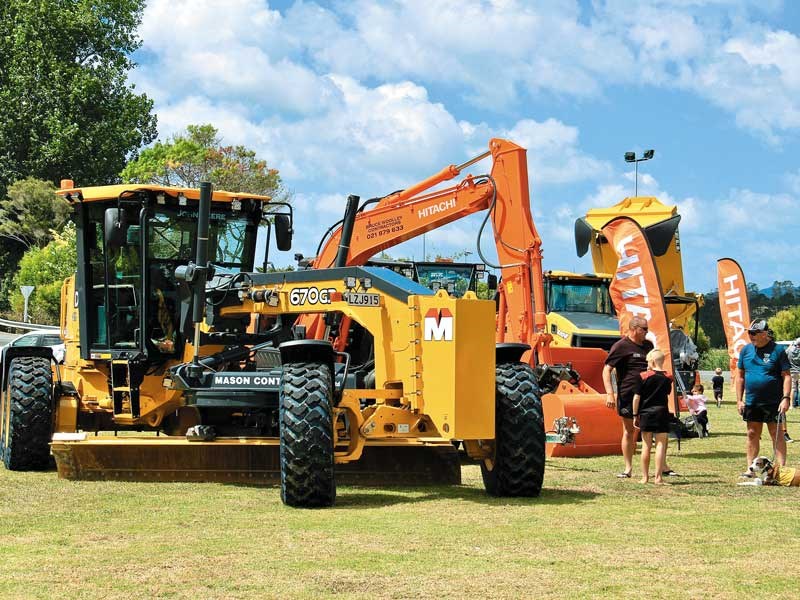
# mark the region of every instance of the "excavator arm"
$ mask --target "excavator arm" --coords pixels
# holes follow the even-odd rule
[[[507,140],[491,139],[488,151],[459,166],[451,165],[434,175],[402,191],[381,198],[371,210],[360,209],[354,220],[351,239],[342,242],[343,227],[339,227],[331,234],[313,263],[314,268],[360,265],[379,252],[466,216],[489,209],[502,278],[499,290],[497,342],[525,342],[538,351],[546,350],[550,337],[545,330],[546,323],[542,265],[541,241],[531,215],[525,149]],[[458,177],[464,169],[490,155],[493,162],[490,174],[479,176],[468,175],[457,185],[431,192],[435,186]],[[301,322],[307,329],[309,336],[319,339],[326,337],[326,327],[320,316],[306,316]],[[339,336],[335,342],[340,348],[344,345],[346,336]],[[533,364],[535,359],[529,355],[526,359]]]

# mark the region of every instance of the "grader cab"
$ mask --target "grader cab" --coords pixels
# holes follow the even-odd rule
[[[469,456],[480,462],[487,491],[497,495],[538,495],[543,480],[545,439],[541,405],[532,368],[520,360],[528,345],[494,343],[494,302],[477,299],[471,291],[459,299],[424,287],[383,268],[348,267],[279,273],[255,273],[253,267],[258,226],[267,220],[273,224],[279,249],[289,249],[292,227],[291,207],[260,196],[213,191],[205,184],[198,190],[151,186],[111,186],[60,191],[73,206],[78,235],[78,270],[63,286],[61,325],[66,347],[64,365],[53,365],[45,354],[10,356],[0,403],[0,449],[6,468],[23,470],[47,467],[51,448],[61,477],[80,479],[255,481],[280,477],[282,500],[293,506],[328,506],[334,502],[337,476],[394,481],[407,465],[434,482],[450,483],[459,467],[451,440],[461,440]],[[376,342],[373,361],[355,365],[349,353],[335,351],[329,342],[306,339],[294,318],[313,313],[345,315],[369,331]]]

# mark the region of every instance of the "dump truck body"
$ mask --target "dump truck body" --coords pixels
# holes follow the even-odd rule
[[[671,329],[669,333],[676,373],[680,376],[680,385],[689,391],[698,379],[697,369],[698,359],[696,344],[698,323],[695,315],[703,303],[702,295],[685,291],[680,237],[678,227],[681,219],[676,206],[663,204],[656,197],[634,197],[625,199],[610,207],[588,209],[585,217],[577,220],[575,225],[576,247],[579,257],[591,250],[593,266],[597,272],[614,272],[617,264],[617,256],[600,232],[603,226],[616,217],[623,216],[631,218],[644,230],[653,253],[656,267],[663,291],[667,317]],[[694,329],[690,331],[690,322],[694,318]]]

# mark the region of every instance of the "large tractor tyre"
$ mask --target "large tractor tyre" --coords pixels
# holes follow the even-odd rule
[[[53,430],[52,373],[50,360],[38,357],[17,357],[11,361],[8,375],[4,410],[10,413],[0,415],[3,421],[0,427],[3,433],[0,447],[3,451],[3,461],[6,469],[18,471],[45,470],[51,466],[50,451],[49,445]]]
[[[332,379],[329,365],[317,362],[284,364],[279,401],[281,496],[284,503],[290,506],[311,508],[332,506],[335,499],[333,424],[332,415]]]
[[[485,487],[488,493],[495,496],[519,496],[534,497],[539,495],[543,484],[545,461],[545,432],[542,405],[534,371],[527,363],[499,363],[496,368],[496,429],[494,458],[480,463]]]

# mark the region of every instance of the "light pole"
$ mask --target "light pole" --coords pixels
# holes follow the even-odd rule
[[[638,163],[644,161],[652,159],[654,155],[654,151],[655,150],[651,149],[646,150],[641,158],[636,158],[635,152],[625,152],[624,157],[625,161],[629,163],[633,162],[635,165],[635,192],[634,196],[637,197],[638,195]]]

